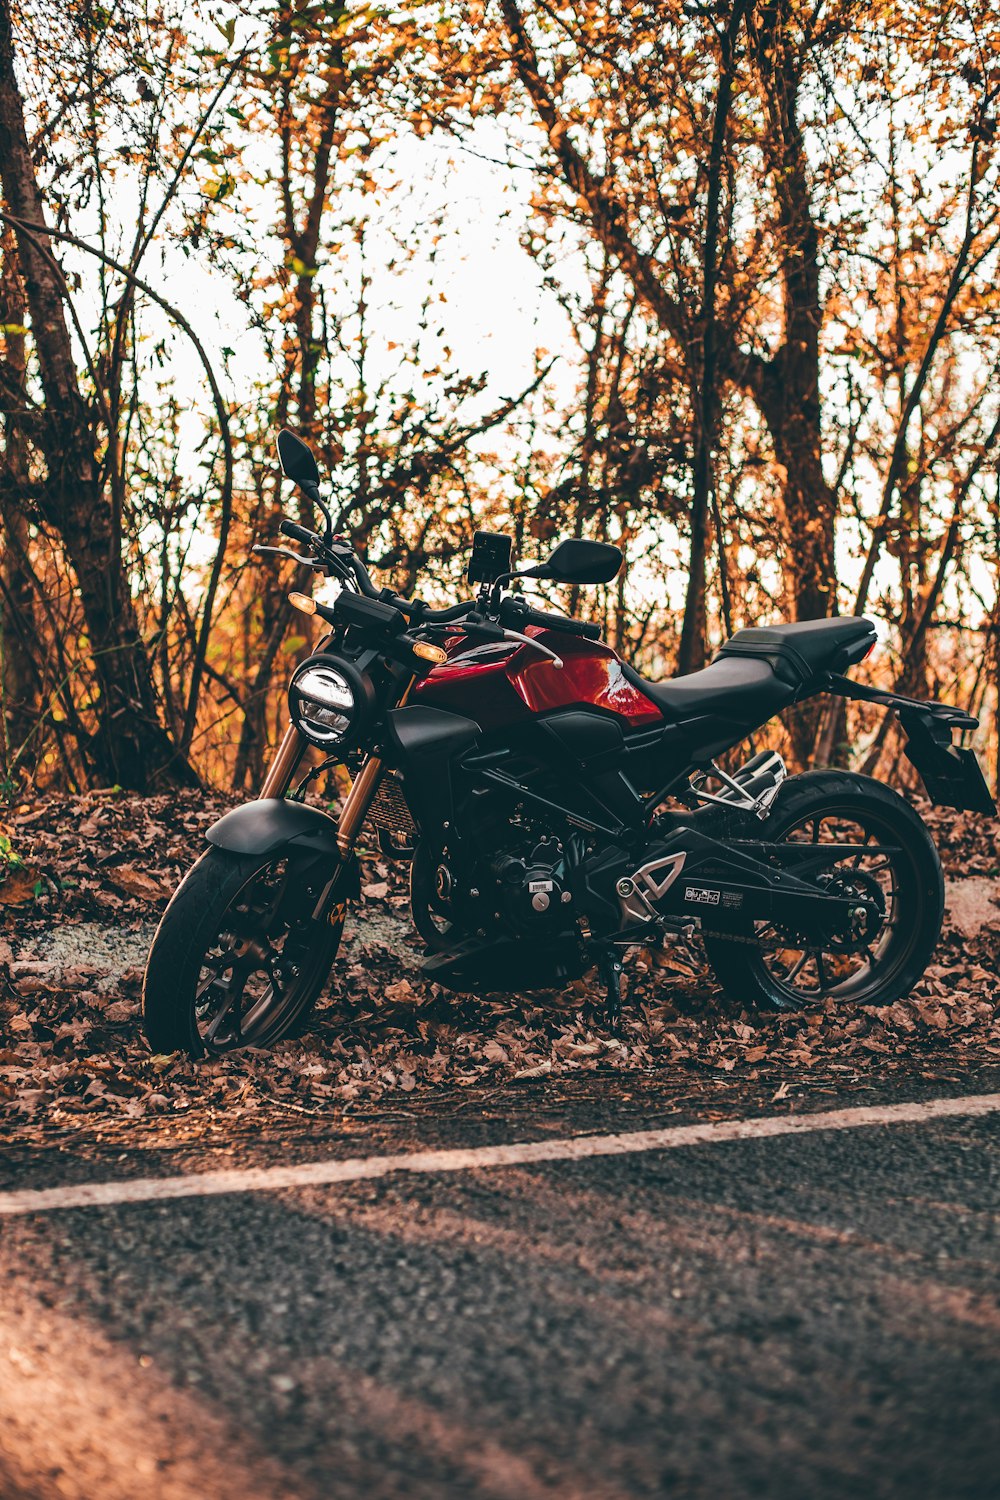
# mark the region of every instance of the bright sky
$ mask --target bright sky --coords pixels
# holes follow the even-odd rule
[[[405,193],[388,196],[376,215],[414,248],[413,260],[403,273],[385,268],[394,251],[386,233],[379,253],[378,222],[366,265],[373,280],[371,303],[378,311],[376,343],[412,341],[421,304],[429,285],[447,295],[437,318],[459,370],[489,372],[491,400],[516,392],[532,379],[535,347],[573,357],[573,340],[566,315],[553,293],[545,288],[536,261],[519,245],[519,232],[528,219],[527,180],[449,142],[407,135],[392,144],[392,171],[409,186]],[[213,270],[206,259],[167,250],[158,289],[188,314],[197,309],[199,335],[216,356],[223,373],[222,348],[234,348],[237,357],[229,362],[232,395],[239,400],[238,383],[265,373],[256,336],[224,273]],[[421,238],[420,225],[439,213],[447,219],[447,231],[436,248],[433,266]],[[498,133],[483,126],[481,137]],[[483,141],[499,150],[502,143]]]

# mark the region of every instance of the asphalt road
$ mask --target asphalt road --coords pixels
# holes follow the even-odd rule
[[[1000,1334],[996,1240],[1000,1114],[748,1141],[721,1141],[638,1155],[532,1165],[6,1218],[0,1229],[0,1492],[5,1500],[136,1500],[276,1500],[288,1497],[651,1497],[994,1497],[1000,1456]],[[303,1136],[266,1142],[265,1161],[309,1158]],[[98,1154],[76,1178],[122,1173]],[[44,1185],[69,1174],[50,1161],[32,1179]],[[614,1107],[603,1090],[601,1129]]]

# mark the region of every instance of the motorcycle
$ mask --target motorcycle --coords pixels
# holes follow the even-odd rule
[[[155,934],[144,979],[143,1018],[150,1047],[202,1056],[273,1043],[303,1028],[336,959],[349,904],[360,895],[356,844],[366,825],[387,857],[410,860],[411,918],[425,945],[425,977],[461,992],[557,987],[597,966],[612,1026],[620,1015],[622,953],[631,944],[661,944],[700,928],[709,963],[723,990],[739,1003],[787,1010],[828,1000],[889,1005],[918,983],[936,946],[943,914],[943,879],[935,844],[916,810],[887,785],[837,768],[790,775],[777,752],[760,751],[732,770],[719,762],[774,716],[821,693],[881,705],[895,713],[906,737],[905,751],[934,803],[993,816],[996,809],[973,751],[951,742],[979,721],[962,710],[864,686],[846,676],[876,645],[875,626],[866,618],[831,618],[738,630],[704,669],[662,681],[647,681],[602,640],[598,626],[536,608],[512,583],[603,584],[617,576],[623,557],[615,546],[576,538],[561,541],[544,563],[514,571],[509,537],[477,531],[467,571],[476,596],[440,610],[375,585],[363,561],[333,526],[311,450],[287,429],[277,439],[282,470],[325,517],[321,533],[284,519],[279,530],[304,550],[260,546],[341,582],[332,606],[296,593],[291,602],[330,627],[318,650],[295,668],[288,689],[290,722],[258,797],[224,816],[207,831],[207,849],[178,887]],[[352,781],[338,818],[300,799],[312,779],[336,765],[346,766]],[[309,745],[324,755],[294,791],[291,786]]]

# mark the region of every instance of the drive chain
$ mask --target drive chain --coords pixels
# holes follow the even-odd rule
[[[771,944],[765,944],[758,939],[730,932],[709,930],[703,927],[699,929],[702,937],[721,939],[727,942],[737,943],[763,949],[775,946]]]
[[[846,947],[835,949],[825,947],[820,943],[808,941],[802,934],[791,936],[783,943],[772,941],[766,942],[737,933],[700,928],[701,937],[718,939],[731,943],[754,947],[760,951],[780,952],[788,949],[843,954],[861,951],[860,948]]]

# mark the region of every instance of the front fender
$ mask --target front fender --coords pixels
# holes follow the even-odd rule
[[[206,836],[209,843],[238,854],[269,855],[288,847],[330,857],[340,862],[341,856],[337,841],[337,824],[333,818],[313,807],[279,798],[270,798],[248,802],[226,814],[208,829]]]

